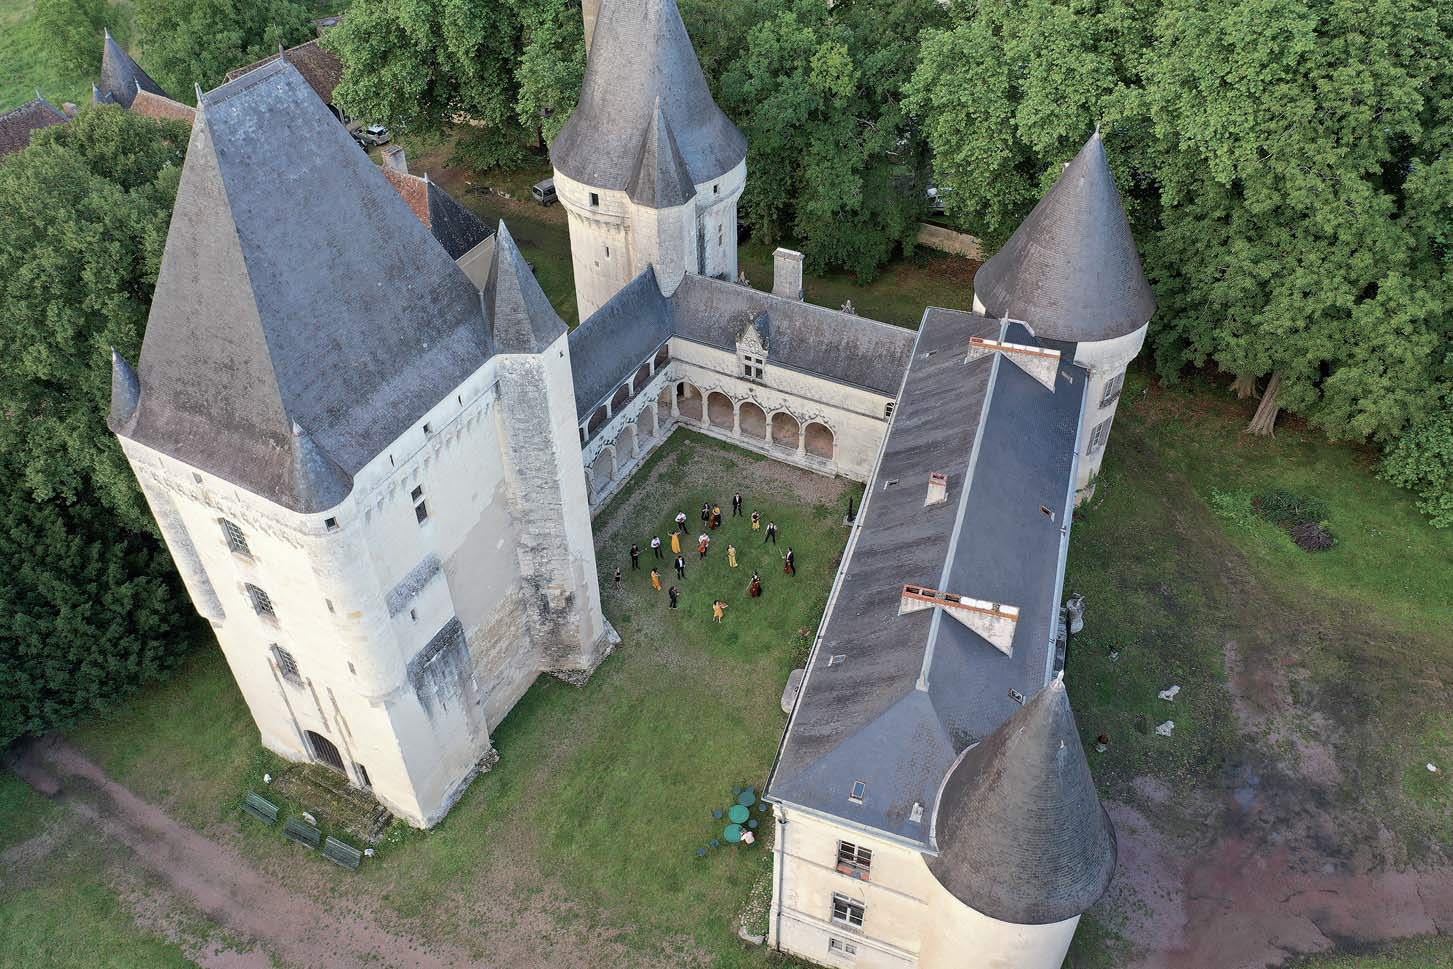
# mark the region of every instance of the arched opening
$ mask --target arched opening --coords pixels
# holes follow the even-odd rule
[[[643,440],[648,441],[656,437],[658,430],[657,404],[652,403],[644,407],[638,419],[638,423]]]
[[[637,448],[637,430],[635,424],[628,424],[623,429],[615,444],[617,454],[622,464],[635,456]]]
[[[605,447],[600,453],[592,464],[590,469],[595,483],[594,495],[598,499],[600,495],[604,493],[614,476],[615,466],[613,448]]]
[[[650,379],[651,375],[650,363],[642,363],[634,375],[632,385],[638,394],[646,385]]]
[[[744,401],[739,408],[739,422],[741,435],[759,440],[766,440],[766,416],[761,407],[751,401]]]
[[[603,426],[607,419],[607,410],[603,405],[595,410],[587,423],[586,432],[586,438],[592,437]]]
[[[832,460],[834,452],[834,439],[831,430],[819,423],[811,422],[806,425],[805,432],[805,449],[808,454],[815,457]]]
[[[631,394],[630,387],[626,384],[622,384],[616,390],[611,400],[611,408],[613,413],[619,410],[619,408],[631,398]]]
[[[772,444],[789,450],[796,451],[799,443],[800,426],[797,420],[790,414],[784,411],[775,413],[771,420]]]
[[[319,762],[340,772],[346,773],[344,762],[336,746],[327,738],[311,730],[306,730],[305,734],[313,756]]]
[[[688,382],[682,382],[677,385],[677,409],[680,416],[685,419],[700,423],[703,418],[703,401],[699,390]]]
[[[707,410],[710,423],[714,427],[732,431],[734,424],[733,416],[734,408],[731,398],[722,393],[714,391],[707,396]]]
[[[658,370],[670,361],[670,357],[669,344],[663,344],[657,352],[654,361],[654,367]]]
[[[593,476],[591,468],[587,467],[584,471],[587,497],[588,502],[592,504],[596,503],[596,493]]]

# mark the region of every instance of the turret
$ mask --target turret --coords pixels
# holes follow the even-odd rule
[[[601,0],[583,5],[590,50],[580,103],[551,146],[557,194],[568,213],[580,317],[586,318],[650,265],[664,294],[673,294],[686,272],[736,278],[736,206],[745,182],[746,139],[714,103],[674,0]]]
[[[103,41],[103,57],[99,82],[93,86],[93,100],[97,103],[116,103],[125,108],[130,107],[138,91],[145,91],[165,97],[166,93],[126,52],[105,29]]]
[[[1025,322],[1038,336],[1074,344],[1073,361],[1091,371],[1087,402],[1082,421],[1077,492],[1080,502],[1092,495],[1126,370],[1141,348],[1156,301],[1143,270],[1123,204],[1108,163],[1101,134],[1096,131],[998,253],[979,269],[974,282],[976,312]]]

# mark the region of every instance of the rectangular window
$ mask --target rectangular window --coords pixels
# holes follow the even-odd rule
[[[414,508],[416,516],[416,521],[421,524],[428,519],[428,512],[424,498],[422,485],[412,488],[411,498],[414,503]]]
[[[852,943],[835,938],[829,938],[829,954],[841,957],[852,958],[856,956],[857,952],[857,947]]]
[[[1124,381],[1124,372],[1117,374],[1108,381],[1105,386],[1100,406],[1104,407],[1109,405],[1116,401],[1121,392]]]
[[[884,407],[884,419],[891,419],[893,416],[895,408],[895,401],[888,401]]]
[[[337,519],[334,517],[329,517],[324,520],[325,528],[329,531],[336,531],[339,527]]]
[[[365,767],[360,763],[355,762],[354,765],[357,776],[360,783],[363,788],[368,789],[372,789],[371,780]]]
[[[1113,418],[1109,418],[1094,427],[1091,433],[1086,455],[1094,454],[1102,449],[1107,440]]]
[[[835,893],[832,897],[832,922],[857,928],[861,928],[864,923],[865,907],[863,902]]]
[[[294,682],[301,682],[300,671],[293,655],[276,644],[272,644],[270,648],[281,674],[284,678]]]
[[[268,594],[257,586],[246,583],[245,588],[255,611],[258,615],[276,619],[276,615],[273,604]]]
[[[837,855],[837,870],[845,874],[866,878],[871,868],[872,850],[849,842],[839,841]]]
[[[865,782],[858,780],[853,783],[850,793],[850,800],[856,803],[863,803],[865,796],[866,787]]]
[[[598,193],[591,192],[590,195],[590,205],[593,207],[599,207],[599,197]]]
[[[232,552],[251,558],[252,554],[244,532],[234,523],[224,518],[220,522],[229,548]]]

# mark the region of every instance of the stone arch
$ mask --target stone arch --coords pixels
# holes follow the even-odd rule
[[[606,406],[602,405],[593,412],[586,425],[586,438],[593,437],[606,422],[608,418]]]
[[[305,733],[312,753],[315,760],[340,772],[346,773],[346,769],[341,755],[336,745],[329,739],[311,730],[306,730]]]
[[[651,376],[651,366],[649,362],[641,364],[635,373],[632,379],[632,386],[637,394],[641,391],[649,381]]]
[[[657,404],[653,402],[646,405],[642,410],[638,420],[641,435],[648,441],[654,439],[658,432],[658,409]]]
[[[703,422],[704,412],[704,402],[700,391],[693,385],[688,382],[682,382],[677,385],[677,407],[680,417],[698,423]]]
[[[718,391],[711,391],[707,397],[707,413],[711,426],[726,430],[732,430],[734,426],[734,407],[732,399],[725,394]]]
[[[831,460],[834,455],[834,448],[835,442],[833,432],[826,426],[817,422],[809,422],[805,428],[804,437],[806,453],[811,456]]]
[[[669,385],[662,388],[656,399],[656,408],[658,416],[658,422],[662,420],[661,414],[670,415],[673,388]]]
[[[748,400],[741,403],[739,407],[739,421],[740,431],[743,436],[765,441],[767,435],[766,415],[763,409],[753,401]]]
[[[654,359],[653,366],[658,370],[670,361],[669,343],[661,346],[657,352]]]
[[[608,446],[603,448],[591,465],[590,470],[595,483],[594,497],[598,500],[600,495],[604,492],[614,477],[615,467],[614,449]]]
[[[615,449],[618,457],[622,463],[635,456],[637,449],[637,428],[635,423],[628,423],[623,428],[615,443]]]
[[[785,411],[780,411],[773,414],[771,420],[771,438],[774,445],[793,451],[797,451],[801,431],[799,422],[793,415]]]
[[[616,390],[611,400],[611,407],[613,414],[631,398],[631,391],[628,384],[622,383]]]

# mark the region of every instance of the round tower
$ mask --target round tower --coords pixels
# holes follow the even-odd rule
[[[1123,205],[1108,164],[1101,135],[1097,130],[999,252],[979,269],[974,282],[976,313],[1025,322],[1037,336],[1072,344],[1073,362],[1089,370],[1090,378],[1080,433],[1080,450],[1076,485],[1078,502],[1092,495],[1128,365],[1140,352],[1156,302],[1145,277]]]
[[[672,295],[686,272],[734,279],[737,274],[737,205],[746,179],[746,138],[714,103],[674,0],[601,0],[584,5],[590,45],[581,101],[551,146],[556,192],[568,215],[578,308],[582,322],[646,268],[653,265],[663,294]]]
[[[964,751],[944,782],[934,814],[932,835],[939,852],[924,859],[940,891],[927,898],[929,912],[918,965],[924,969],[956,969],[969,965],[990,969],[1058,969],[1063,962],[1081,914],[1102,897],[1113,875],[1117,854],[1114,828],[1097,797],[1061,675],[980,743]]]

